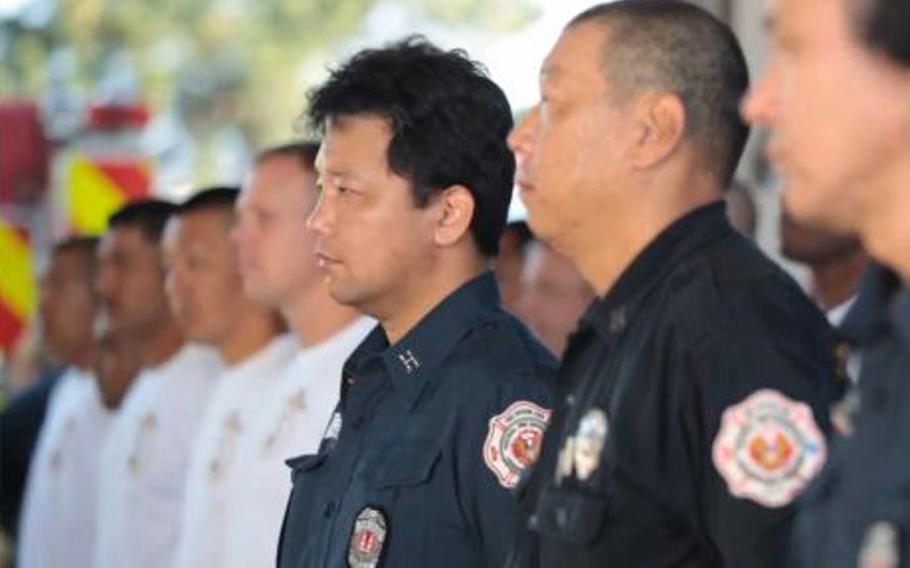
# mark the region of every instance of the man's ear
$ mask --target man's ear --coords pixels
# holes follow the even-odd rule
[[[633,165],[640,169],[648,169],[659,163],[672,154],[678,147],[686,129],[687,115],[683,102],[677,94],[664,92],[642,94],[636,101],[633,110],[635,114],[637,133],[631,155]]]
[[[452,246],[458,242],[466,235],[470,234],[470,228],[474,213],[475,205],[474,197],[466,187],[461,185],[455,185],[447,188],[437,197],[434,206],[439,211],[435,223],[434,240],[437,245],[444,247]]]

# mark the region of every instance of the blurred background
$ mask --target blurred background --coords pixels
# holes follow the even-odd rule
[[[594,2],[569,0],[0,0],[0,402],[46,363],[38,328],[33,322],[37,298],[36,279],[51,243],[68,235],[101,233],[109,213],[127,200],[149,195],[179,199],[201,184],[240,183],[257,148],[305,135],[297,124],[308,88],[321,81],[332,64],[359,49],[418,32],[444,47],[461,47],[486,65],[518,113],[536,103],[538,66],[567,20]],[[763,3],[752,0],[706,0],[699,3],[732,24],[742,41],[755,75],[768,53],[762,26]],[[757,238],[772,254],[776,252],[776,198],[772,191],[749,191],[759,208]],[[760,158],[760,137],[754,136],[739,177],[752,187],[773,185]],[[522,216],[518,202],[513,217]]]

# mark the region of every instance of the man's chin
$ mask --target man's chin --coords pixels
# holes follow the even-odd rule
[[[856,232],[858,216],[844,211],[845,207],[837,206],[844,198],[833,191],[825,191],[811,184],[794,180],[783,182],[783,206],[790,216],[799,223],[841,233],[849,233]]]

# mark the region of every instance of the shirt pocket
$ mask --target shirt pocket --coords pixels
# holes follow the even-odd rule
[[[588,493],[573,489],[551,487],[545,490],[541,498],[535,521],[540,532],[564,541],[584,545],[592,543],[603,531],[607,520],[609,500],[605,497]]]
[[[437,444],[429,443],[413,443],[391,446],[383,449],[372,471],[366,475],[366,484],[369,488],[377,490],[423,485],[430,480],[434,468],[440,457],[441,451]]]
[[[327,453],[319,453],[321,454],[304,455],[289,459],[285,462],[291,470],[291,478],[292,484],[296,485],[302,476],[319,469],[325,461],[327,457]]]

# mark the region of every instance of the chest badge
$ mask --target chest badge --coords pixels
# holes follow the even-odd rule
[[[158,428],[158,421],[156,415],[152,412],[148,412],[139,422],[132,449],[128,455],[127,460],[128,467],[132,474],[137,475],[143,470],[150,460],[150,455],[153,435]]]
[[[263,456],[267,455],[279,441],[284,438],[285,431],[289,428],[295,417],[307,409],[307,403],[305,389],[300,389],[292,394],[292,396],[286,401],[281,413],[274,427],[266,437],[261,452]]]
[[[804,403],[792,400],[777,391],[764,388],[724,411],[719,431],[713,443],[712,456],[715,467],[727,484],[729,492],[734,496],[749,499],[760,505],[773,508],[785,506],[794,500],[822,467],[826,458],[826,445],[824,437],[815,422],[811,409]]]
[[[549,421],[551,411],[543,408],[532,402],[522,400],[512,404],[502,413],[490,419],[487,438],[483,450],[485,464],[494,474],[501,486],[512,489],[518,482],[523,471],[535,462],[539,454],[545,430]]]
[[[243,429],[243,425],[239,412],[235,411],[227,416],[222,425],[220,434],[215,453],[209,463],[208,473],[210,482],[215,483],[223,480],[233,461],[235,455],[238,442]]]
[[[600,462],[601,455],[608,433],[608,422],[605,412],[597,408],[589,409],[581,420],[575,438],[573,452],[573,459],[575,472],[579,480],[586,481],[596,470]]]
[[[870,526],[866,533],[859,558],[858,568],[897,568],[900,564],[900,557],[897,531],[893,524],[886,522],[877,522]]]
[[[385,516],[380,510],[372,507],[366,507],[357,514],[349,546],[348,563],[351,568],[373,568],[378,567],[387,533],[387,524]]]

